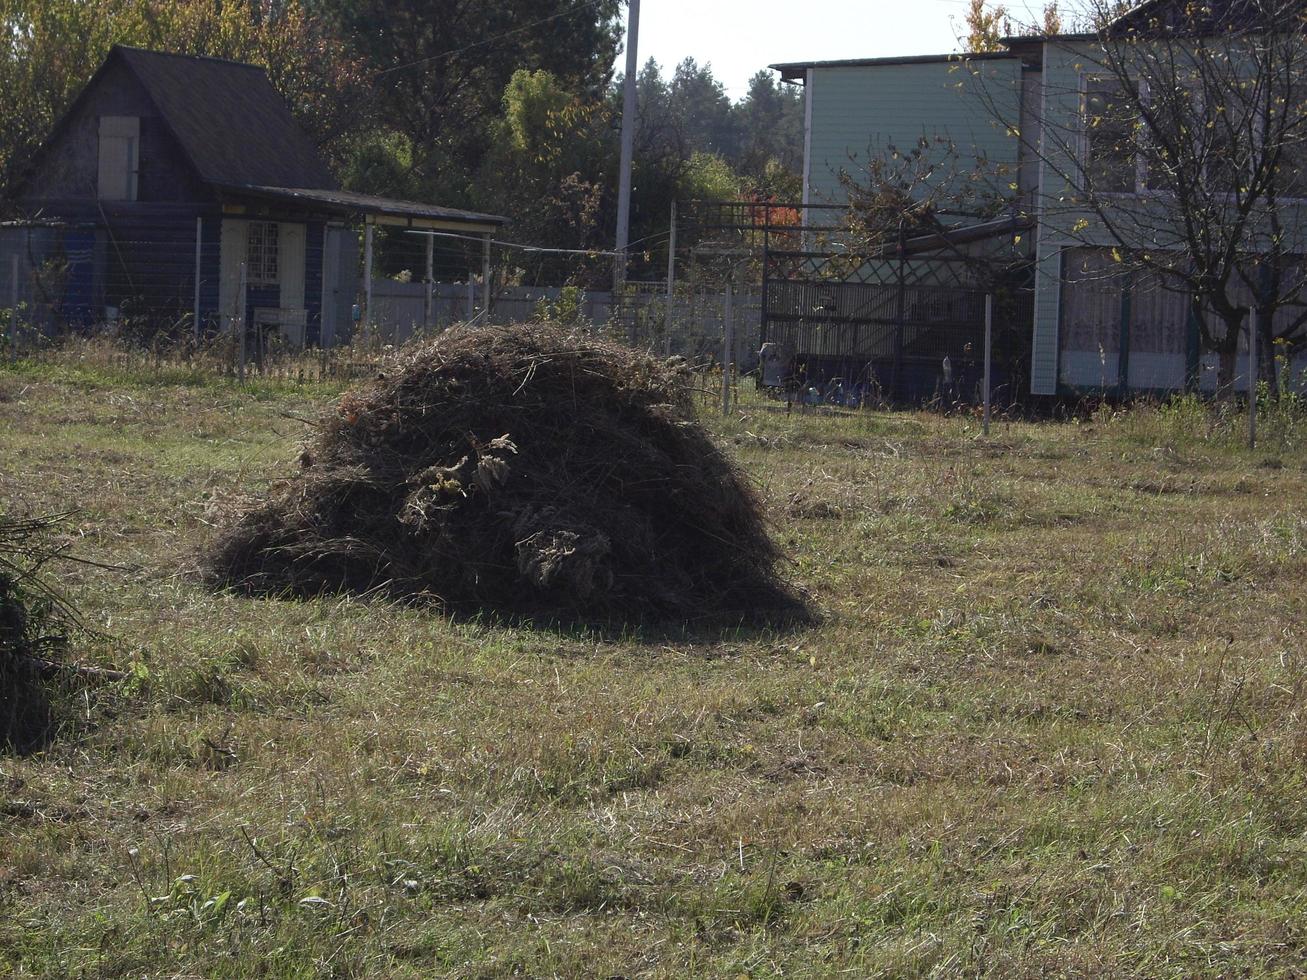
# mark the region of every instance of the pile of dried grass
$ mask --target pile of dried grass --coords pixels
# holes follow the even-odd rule
[[[259,593],[307,596],[343,591],[435,600],[454,611],[487,610],[506,614],[588,621],[763,620],[804,617],[805,607],[775,574],[780,555],[768,536],[755,493],[692,418],[687,389],[665,366],[637,352],[549,325],[457,329],[414,351],[324,418],[301,458],[304,470],[220,537],[206,567],[210,583]]]
[[[43,681],[44,675],[59,668],[57,656],[65,647],[69,634],[82,625],[77,613],[42,574],[45,565],[63,556],[63,549],[52,542],[55,531],[67,515],[16,518],[0,512],[0,751],[11,749],[26,751],[39,745],[52,730],[53,720]]]

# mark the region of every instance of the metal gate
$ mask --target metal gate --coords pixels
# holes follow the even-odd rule
[[[762,343],[772,343],[791,366],[790,385],[852,392],[853,397],[887,403],[918,404],[934,400],[974,403],[982,399],[986,294],[994,296],[993,385],[995,401],[1016,401],[1028,388],[1030,343],[1033,324],[1033,264],[1030,260],[1026,219],[1014,217],[958,224],[946,232],[900,239],[888,246],[857,250],[837,241],[830,227],[764,228]]]

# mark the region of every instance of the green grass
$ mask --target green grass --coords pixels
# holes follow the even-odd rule
[[[119,567],[66,566],[62,585],[110,639],[74,650],[76,659],[129,669],[124,683],[55,692],[63,730],[43,753],[0,758],[0,974],[23,976],[553,976],[1296,975],[1307,954],[1307,648],[1307,428],[1291,417],[1274,420],[1258,452],[1239,449],[1239,422],[1187,404],[1099,414],[1080,424],[1000,423],[985,441],[974,419],[912,414],[787,415],[749,397],[732,419],[707,421],[760,485],[793,571],[826,616],[819,628],[784,633],[615,638],[455,620],[380,603],[255,601],[205,592],[186,572],[217,526],[292,466],[304,416],[339,397],[340,387],[289,380],[242,389],[211,379],[55,359],[0,370],[0,498],[17,511],[79,510],[70,527],[75,554]]]

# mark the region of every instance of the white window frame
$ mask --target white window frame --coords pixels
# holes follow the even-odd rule
[[[99,201],[138,201],[139,177],[140,117],[132,116],[107,116],[99,116],[97,134],[97,165],[96,196]],[[113,165],[119,162],[123,165],[121,172]],[[114,178],[112,184],[107,182],[110,177]]]
[[[1082,180],[1087,181],[1092,164],[1088,104],[1090,86],[1096,83],[1115,83],[1119,81],[1115,76],[1106,76],[1083,72],[1080,77],[1079,115],[1081,138],[1079,149]],[[1104,197],[1116,197],[1120,198],[1141,196],[1147,193],[1147,162],[1142,148],[1136,147],[1134,155],[1134,185],[1132,190],[1104,191],[1097,192]],[[1140,80],[1133,83],[1138,87],[1140,100],[1146,99],[1148,90],[1146,81]]]
[[[1140,140],[1135,152],[1135,188],[1131,191],[1104,191],[1099,193],[1104,197],[1167,197],[1167,190],[1149,187],[1149,162],[1145,136]],[[1105,76],[1083,73],[1080,80],[1080,115],[1081,127],[1080,164],[1083,175],[1087,176],[1091,165],[1087,104],[1090,85],[1096,82],[1116,81],[1115,76]],[[1151,91],[1147,79],[1139,79],[1134,84],[1138,85],[1139,101],[1147,103],[1151,98]],[[1283,196],[1277,199],[1288,204],[1307,204],[1307,196]],[[1259,117],[1256,122],[1258,128],[1257,139],[1262,140],[1264,131],[1265,120]],[[1193,94],[1195,102],[1202,97],[1196,90]],[[1205,172],[1204,179],[1209,179]]]
[[[246,252],[247,282],[253,286],[280,286],[280,243],[279,224],[274,221],[261,221],[247,221],[247,243]]]

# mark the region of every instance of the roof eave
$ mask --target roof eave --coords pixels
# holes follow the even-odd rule
[[[809,69],[865,68],[958,63],[973,61],[998,61],[1015,59],[1016,55],[1009,51],[974,53],[963,52],[934,55],[918,55],[894,57],[777,63],[767,66],[781,73],[782,80],[787,81],[804,78]]]
[[[376,222],[411,227],[457,224],[464,227],[491,228],[502,227],[511,223],[508,217],[432,206],[421,203],[374,197],[373,201],[343,201],[324,198],[322,194],[347,193],[326,189],[298,188],[272,188],[243,185],[213,184],[214,188],[224,195],[293,204],[341,217],[363,217],[385,221]]]

